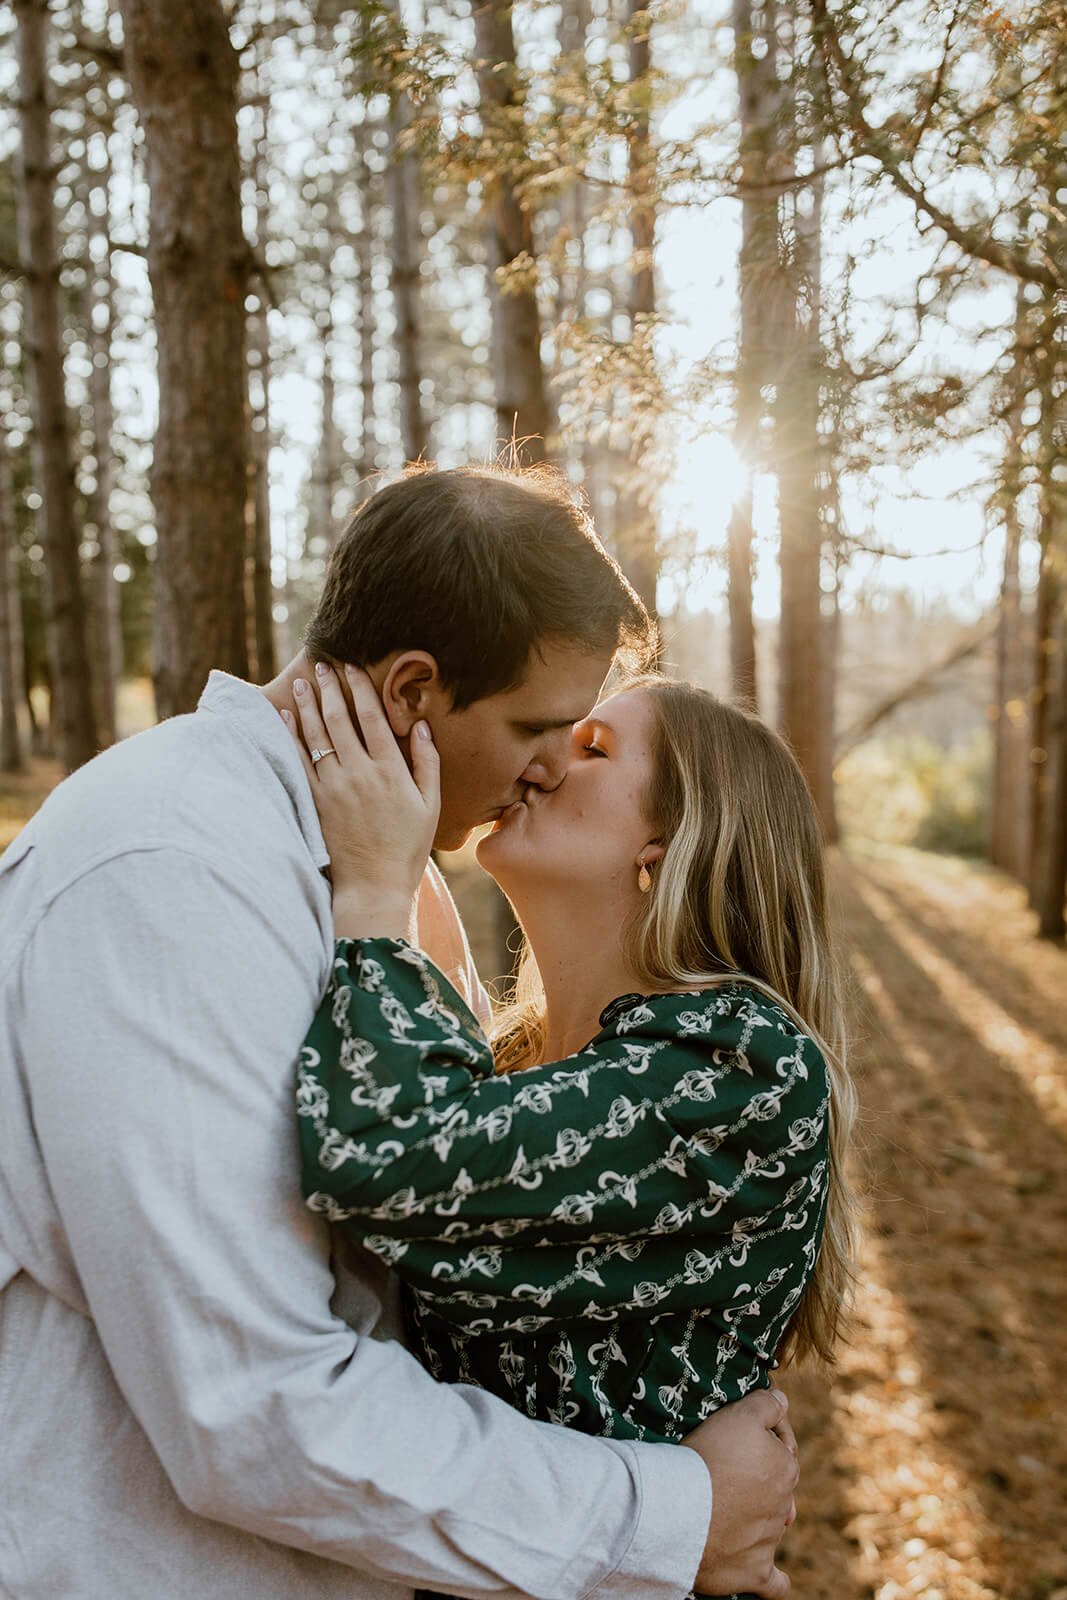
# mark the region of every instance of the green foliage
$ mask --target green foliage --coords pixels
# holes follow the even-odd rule
[[[923,738],[872,740],[853,751],[841,763],[836,773],[838,814],[845,836],[962,855],[982,856],[987,848],[991,755],[989,733],[982,729],[969,740],[946,750]]]

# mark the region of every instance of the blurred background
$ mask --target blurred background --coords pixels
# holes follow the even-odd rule
[[[1067,1349],[1067,957],[1063,951],[1067,834],[1067,7],[1062,0],[518,0],[510,7],[458,0],[122,0],[18,0],[0,16],[0,849],[62,776],[116,738],[193,707],[213,665],[264,682],[295,653],[334,539],[364,497],[410,461],[549,460],[567,474],[663,630],[663,667],[758,708],[794,745],[822,815],[854,995],[870,1216],[857,1337],[835,1378],[789,1375],[805,1452],[804,1502],[786,1551],[799,1596],[1065,1600],[1063,1367]],[[472,859],[446,860],[487,973],[503,970],[498,917]]]

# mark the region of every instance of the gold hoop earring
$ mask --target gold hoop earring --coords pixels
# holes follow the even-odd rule
[[[638,876],[638,884],[639,890],[646,895],[650,891],[652,884],[651,874],[647,864],[642,861]]]

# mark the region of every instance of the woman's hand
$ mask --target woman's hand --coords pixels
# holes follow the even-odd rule
[[[300,729],[289,712],[282,713],[305,766],[331,860],[335,932],[338,937],[410,936],[413,904],[432,847],[440,806],[438,755],[426,722],[416,723],[411,737],[411,772],[397,743],[371,679],[360,668],[344,667],[358,720],[358,730],[349,711],[337,673],[326,664],[316,666],[321,696],[321,712],[310,685],[298,678],[294,686]],[[310,752],[328,752],[312,762]]]

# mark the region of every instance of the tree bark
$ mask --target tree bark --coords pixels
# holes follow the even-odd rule
[[[411,120],[411,109],[406,94],[394,90],[389,99],[388,133],[389,137],[388,186],[392,228],[391,285],[396,322],[395,339],[400,396],[401,434],[406,461],[413,462],[423,459],[429,450],[429,432],[421,390],[422,373],[420,345],[420,294],[422,246],[419,224],[420,192],[418,168],[413,154],[404,148],[404,136]]]
[[[629,34],[630,110],[627,139],[631,257],[629,267],[629,313],[632,332],[638,336],[643,322],[655,316],[654,244],[656,216],[653,181],[655,160],[651,135],[651,100],[652,92],[650,19],[645,0],[627,0]],[[645,440],[637,433],[631,433],[629,460],[636,482],[626,501],[631,511],[620,517],[616,538],[620,564],[652,618],[657,616],[657,594],[660,560],[654,515],[642,488],[647,479],[644,463]]]
[[[532,463],[548,460],[552,418],[541,355],[541,332],[530,212],[517,193],[517,174],[525,159],[526,141],[510,6],[495,0],[483,0],[474,6],[476,65],[485,142],[495,153],[494,169],[483,176],[487,226],[487,259],[492,322],[492,346],[499,446],[513,443],[520,458]]]
[[[25,695],[21,608],[18,569],[18,544],[10,464],[4,434],[0,427],[0,770],[11,773],[22,772],[27,765],[18,714]]]
[[[157,523],[155,684],[158,711],[162,717],[193,709],[213,666],[248,676],[244,585],[247,430],[246,419],[245,300],[250,258],[241,227],[240,168],[236,129],[237,62],[219,0],[122,0],[128,78],[144,132],[150,200],[149,271],[155,307],[160,401],[152,484]]]
[[[820,630],[820,711],[815,794],[819,807],[825,842],[830,845],[839,843],[840,833],[836,808],[835,767],[835,733],[837,702],[837,673],[840,638],[840,567],[835,559],[832,592],[825,598]]]
[[[1063,293],[1048,287],[1044,295],[1036,355],[1036,382],[1041,404],[1037,457],[1040,564],[1035,625],[1036,645],[1032,719],[1031,902],[1037,912],[1040,937],[1057,940],[1064,938],[1067,889],[1067,577],[1067,493],[1062,478],[1067,452],[1067,319]],[[1067,186],[1067,159],[1061,142],[1052,141],[1041,178],[1046,202],[1045,255],[1061,266],[1067,254],[1067,225],[1059,199]],[[1061,96],[1067,89],[1067,58],[1061,50],[1053,63],[1054,83]]]
[[[1067,500],[1056,474],[1062,464],[1065,433],[1062,312],[1058,295],[1047,296],[1037,363],[1041,408],[1038,461],[1040,563],[1035,624],[1035,662],[1032,713],[1031,851],[1030,899],[1038,915],[1040,937],[1052,939],[1063,938],[1067,867],[1065,831],[1067,824],[1067,591],[1062,568],[1067,550]]]
[[[361,400],[359,477],[361,499],[369,492],[378,465],[375,379],[374,375],[375,327],[373,276],[374,248],[374,219],[376,176],[369,159],[370,129],[367,122],[369,99],[364,95],[364,119],[354,130],[355,173],[360,203],[360,223],[354,239],[358,309],[360,393]]]
[[[1019,564],[1022,531],[1019,512],[1023,458],[1023,414],[1027,381],[1023,349],[1027,321],[1025,297],[1019,287],[1015,331],[1017,353],[1011,378],[1011,394],[1006,416],[1007,436],[1002,479],[1005,554],[996,639],[995,694],[992,710],[994,750],[990,816],[990,861],[1022,881],[1027,873],[1029,812],[1027,802],[1030,738],[1027,700],[1030,678],[1026,656],[1027,631],[1021,604]]]
[[[327,310],[320,332],[322,352],[321,401],[321,420],[319,441],[311,467],[309,533],[316,542],[316,553],[330,549],[334,541],[334,522],[333,503],[340,473],[340,438],[335,415],[335,383],[333,365],[334,326]],[[328,291],[332,302],[332,285]]]
[[[48,8],[45,0],[16,0],[21,138],[19,198],[20,253],[26,280],[25,317],[26,361],[35,426],[33,437],[34,470],[43,504],[41,523],[46,566],[45,583],[46,624],[60,759],[70,771],[95,755],[97,742],[85,608],[82,590],[73,467],[64,379],[54,206],[50,116],[47,95]]]
[[[815,799],[825,838],[836,835],[832,787],[823,757],[827,740],[821,723],[826,700],[821,581],[825,500],[830,487],[827,448],[818,430],[822,404],[823,351],[821,341],[821,243],[822,179],[816,177],[807,188],[792,187],[786,209],[791,225],[790,255],[782,274],[780,355],[775,385],[774,442],[780,525],[779,728],[794,752]],[[795,85],[798,69],[794,26],[793,56],[788,119],[789,147],[783,151],[784,163],[792,176],[803,135],[798,123]],[[820,151],[814,148],[812,167],[819,171]]]
[[[90,390],[96,462],[96,487],[92,500],[98,550],[92,565],[92,621],[94,686],[100,743],[107,746],[117,740],[117,694],[123,666],[123,642],[119,586],[114,575],[119,553],[112,509],[114,479],[112,438],[114,419],[111,385],[111,347],[114,307],[109,240],[109,166],[96,174],[88,199],[89,230],[92,279],[89,340],[92,359]]]
[[[1055,681],[1049,684],[1044,731],[1045,760],[1042,764],[1044,803],[1035,857],[1034,908],[1037,912],[1039,937],[1060,942],[1067,932],[1065,901],[1067,897],[1067,616],[1062,607],[1056,622]]]
[[[738,83],[740,118],[739,151],[742,188],[742,235],[739,260],[740,327],[736,385],[735,449],[748,471],[749,481],[732,509],[728,538],[728,575],[732,692],[739,704],[758,710],[758,678],[755,633],[752,611],[753,538],[751,475],[761,461],[760,428],[764,410],[763,394],[770,363],[769,332],[780,291],[778,249],[778,195],[771,181],[779,137],[780,93],[777,77],[776,4],[769,0],[759,8],[750,0],[733,0],[734,65]]]
[[[269,98],[261,73],[256,74],[261,119],[252,172],[255,189],[256,245],[259,263],[255,306],[248,319],[248,351],[249,489],[246,500],[246,589],[247,635],[251,669],[257,682],[269,682],[278,672],[273,610],[272,549],[270,509],[270,457],[272,445],[270,396],[271,360],[266,257],[269,229]]]

